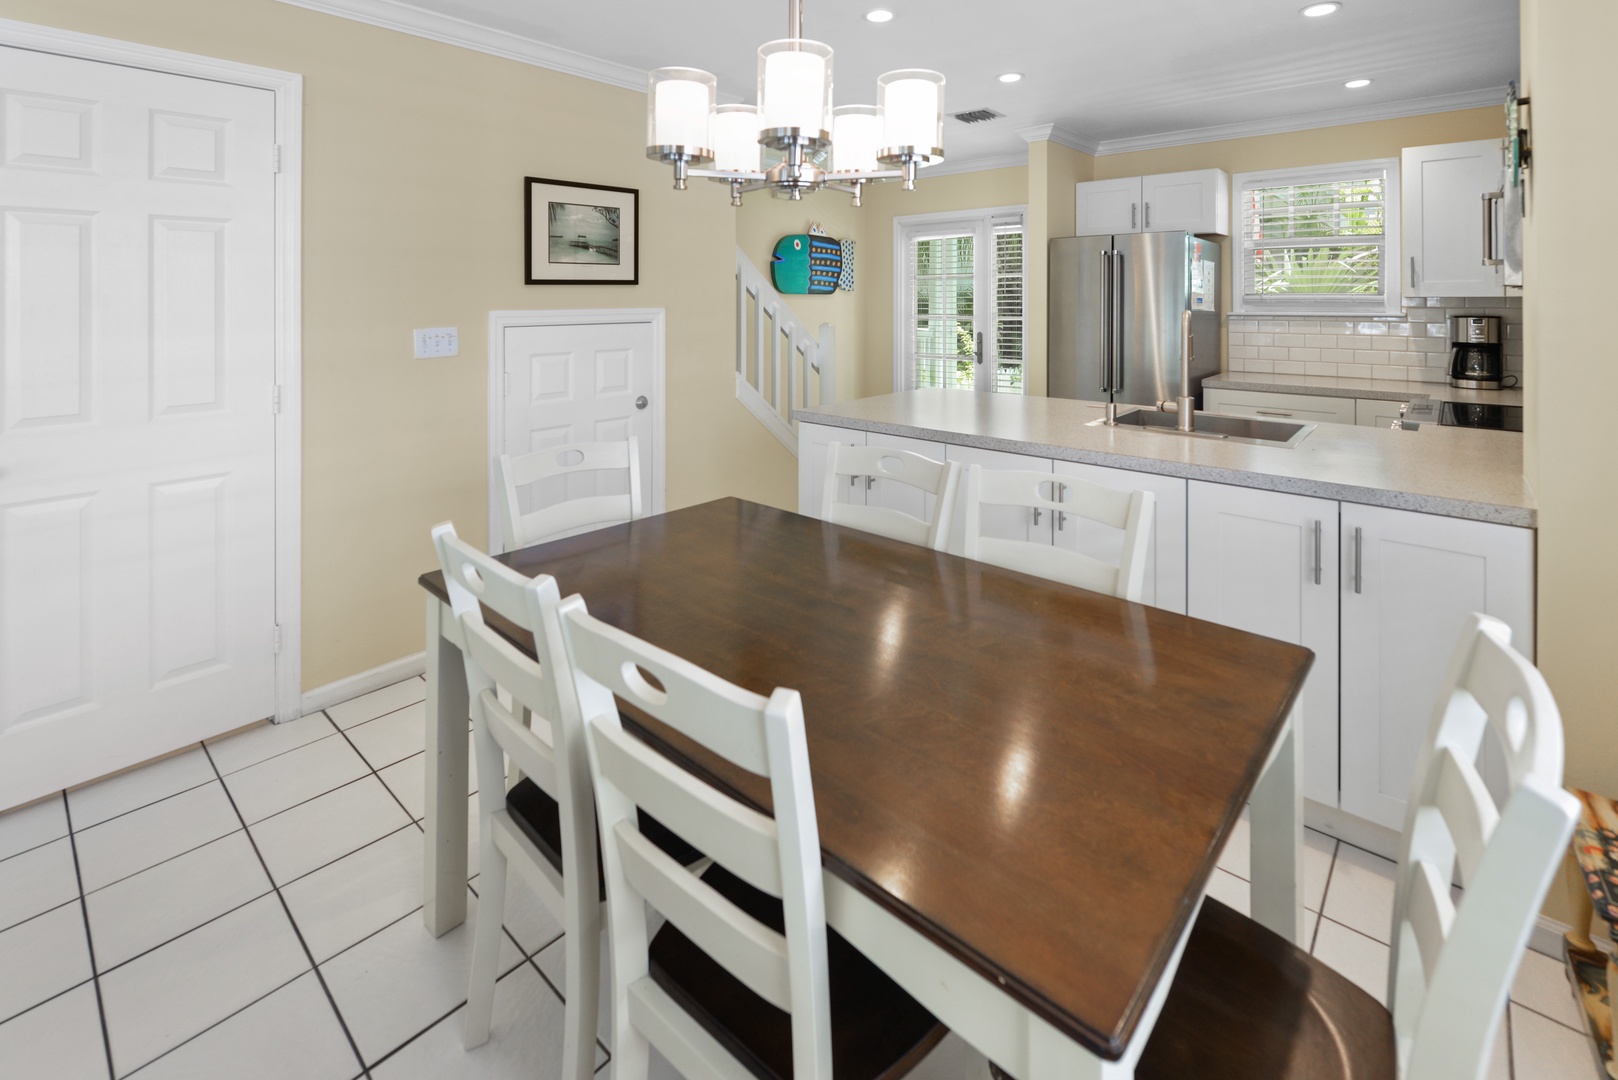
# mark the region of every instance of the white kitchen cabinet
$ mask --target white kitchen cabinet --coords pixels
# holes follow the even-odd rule
[[[806,423],[799,423],[798,485],[798,513],[809,516],[820,518],[822,495],[827,466],[827,449],[830,443],[837,442],[846,445],[866,445],[867,435],[866,431]],[[856,482],[839,488],[839,501],[862,505],[866,504],[866,490],[864,482]]]
[[[1402,829],[1415,759],[1425,739],[1448,662],[1469,613],[1480,612],[1500,618],[1512,628],[1514,648],[1533,658],[1534,532],[1529,529],[1352,504],[1342,504],[1341,703],[1342,742],[1341,809],[1395,830]]]
[[[1075,192],[1076,223],[1075,236],[1164,231],[1182,231],[1201,234],[1229,235],[1230,177],[1220,169],[1207,169],[1078,183]]]
[[[1051,473],[1053,464],[1050,459],[950,444],[947,448],[947,460],[962,462],[961,485],[956,504],[948,548],[952,554],[963,555],[964,551],[966,473],[974,463],[990,470],[1024,470]],[[1022,507],[985,506],[981,514],[981,535],[1047,544],[1051,543],[1052,529],[1051,515]]]
[[[1316,654],[1300,701],[1305,762],[1303,786],[1305,796],[1334,807],[1338,801],[1338,502],[1331,500],[1194,481],[1188,481],[1187,520],[1189,537],[1187,564],[1187,611],[1188,615],[1310,648]]]
[[[1401,160],[1401,197],[1402,293],[1406,296],[1493,297],[1506,295],[1501,265],[1489,265],[1486,259],[1499,257],[1499,203],[1486,201],[1486,195],[1502,190],[1503,152],[1501,140],[1492,139],[1403,149]],[[1497,238],[1489,251],[1485,249],[1490,236]]]
[[[1204,392],[1204,410],[1221,414],[1303,422],[1356,424],[1356,399],[1334,396],[1207,388]]]
[[[865,488],[865,501],[867,505],[886,507],[931,522],[936,496],[915,487],[889,479],[867,478],[861,483]],[[869,447],[884,447],[907,451],[941,462],[947,460],[944,444],[878,432],[867,432],[864,444]],[[958,488],[957,499],[961,496]]]
[[[1185,479],[1058,460],[1053,463],[1055,478],[1072,477],[1117,490],[1145,490],[1154,493],[1155,503],[1147,554],[1147,566],[1141,602],[1181,614],[1186,613],[1186,543],[1187,483]],[[1117,564],[1122,557],[1123,531],[1090,521],[1058,517],[1052,534],[1054,545]]]
[[[1409,402],[1374,399],[1356,399],[1356,425],[1361,426],[1375,427],[1387,429],[1391,427],[1394,422],[1400,418],[1400,408]]]

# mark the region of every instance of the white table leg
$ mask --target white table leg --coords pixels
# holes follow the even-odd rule
[[[426,694],[425,843],[423,891],[425,924],[435,938],[465,922],[467,889],[468,769],[468,692],[461,651],[441,633],[441,619],[449,613],[436,597],[428,595],[426,607]]]
[[[1301,785],[1303,766],[1300,712],[1301,706],[1295,705],[1286,729],[1254,791],[1251,803],[1251,914],[1255,920],[1301,948],[1307,944],[1303,939],[1303,799]]]

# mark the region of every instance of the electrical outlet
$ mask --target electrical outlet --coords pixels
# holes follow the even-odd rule
[[[453,356],[458,355],[458,330],[454,327],[419,329],[413,332],[415,358],[420,359]]]

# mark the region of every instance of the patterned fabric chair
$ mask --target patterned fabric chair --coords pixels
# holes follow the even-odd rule
[[[1611,1002],[1611,991],[1618,986],[1618,964],[1611,954],[1603,954],[1589,937],[1592,914],[1601,917],[1618,950],[1618,801],[1592,793],[1570,788],[1583,806],[1571,846],[1581,872],[1584,889],[1574,894],[1575,924],[1567,936],[1567,959],[1600,1057],[1605,1061],[1608,1075],[1618,1079],[1618,1059],[1614,1055]]]

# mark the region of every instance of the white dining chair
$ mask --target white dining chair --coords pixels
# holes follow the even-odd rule
[[[576,595],[562,602],[562,624],[585,725],[601,830],[611,947],[614,1080],[646,1080],[653,1046],[688,1080],[828,1080],[896,1080],[944,1035],[935,1018],[825,924],[820,851],[801,699],[787,688],[763,698],[591,616]],[[624,729],[617,698],[740,769],[767,780],[773,818],[753,809],[690,773]],[[700,876],[661,853],[639,828],[637,811],[653,815],[713,858]],[[653,936],[648,925],[648,904],[667,920]]]
[[[1473,614],[1451,661],[1416,772],[1397,875],[1387,996],[1388,1008],[1313,957],[1212,899],[1205,900],[1168,996],[1135,1074],[1141,1080],[1176,1078],[1398,1078],[1402,1080],[1480,1080],[1486,1075],[1509,990],[1554,871],[1560,864],[1580,808],[1563,786],[1563,741],[1558,709],[1540,673],[1510,646],[1510,628],[1497,619]],[[1504,751],[1507,793],[1496,803],[1475,765],[1486,738]],[[1466,891],[1457,905],[1449,889],[1457,865]]]
[[[961,472],[960,462],[942,462],[900,449],[848,445],[834,442],[827,445],[827,463],[821,510],[821,519],[938,550],[946,549]],[[854,504],[837,500],[837,494],[845,482],[862,479],[895,481],[912,487],[933,498],[932,518],[920,518],[889,507]]]
[[[975,464],[967,470],[964,509],[963,551],[966,557],[1056,581],[1138,602],[1143,589],[1155,502],[1153,492],[1117,490],[1073,477],[1054,478],[1051,473],[1022,470],[987,470]],[[1023,507],[1086,520],[1122,531],[1121,559],[1116,565],[1080,552],[1031,541],[990,537],[982,534],[982,509],[986,506]]]
[[[498,460],[504,550],[509,551],[608,525],[638,519],[643,515],[638,443],[634,435],[625,441],[558,445],[519,455],[502,455]],[[609,495],[593,495],[561,501],[524,514],[519,499],[521,488],[555,479],[565,485],[569,476],[602,471],[627,471],[627,493]]]

